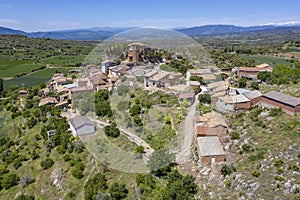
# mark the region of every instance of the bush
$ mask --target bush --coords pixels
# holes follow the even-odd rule
[[[79,164],[80,165],[76,165],[72,167],[71,173],[75,178],[80,179],[83,177],[84,166]]]
[[[141,112],[141,106],[136,104],[135,106],[134,104],[134,106],[130,108],[129,113],[130,111],[130,116],[135,116],[140,114]]]
[[[190,79],[190,81],[197,81],[201,83],[202,84],[204,84],[205,83],[203,77],[199,76],[191,76]]]
[[[136,146],[135,153],[145,153],[144,148],[143,146],[138,146],[137,148]]]
[[[223,164],[221,170],[221,174],[225,177],[231,174],[236,171],[236,168],[231,164],[232,165]]]
[[[271,116],[276,117],[274,116],[279,116],[283,113],[282,112],[281,108],[271,108],[269,114]]]
[[[41,162],[41,167],[44,169],[42,170],[46,170],[52,167],[54,163],[54,162],[51,158],[47,158],[47,159]]]
[[[13,186],[17,185],[19,180],[19,176],[18,178],[17,174],[13,173],[9,173],[4,175],[2,180],[1,183],[2,188],[7,189],[11,188]]]
[[[118,128],[116,123],[114,122],[112,122],[111,125],[107,126],[105,126],[104,130],[106,135],[110,137],[117,138],[120,134],[120,130]]]
[[[19,196],[15,199],[18,200],[35,200],[35,197],[31,195],[25,195],[23,194]]]
[[[232,132],[231,135],[231,140],[241,139],[240,138],[240,134],[236,132]]]
[[[281,167],[282,166],[284,162],[280,159],[276,159],[274,163],[274,166],[277,167]]]
[[[113,200],[118,200],[123,199],[127,197],[128,191],[125,186],[125,184],[119,184],[115,182],[116,183],[113,183],[109,189],[109,192]]]
[[[71,160],[71,155],[69,154],[65,154],[63,157],[64,161],[66,162]]]
[[[242,145],[242,150],[246,152],[250,152],[251,148],[251,146],[246,144]]]
[[[255,170],[251,172],[251,175],[255,177],[259,177],[261,174],[262,173],[258,170]]]
[[[210,94],[199,94],[198,99],[200,103],[204,103],[209,104],[211,103],[211,98]]]
[[[252,82],[251,84],[251,88],[255,90],[259,90],[259,83],[257,82]]]
[[[250,155],[248,159],[251,161],[254,161],[259,160],[264,158],[264,154],[266,153],[266,150],[262,148],[260,149],[258,149]]]
[[[107,188],[107,180],[105,176],[105,175],[99,173],[97,174],[96,174],[87,181],[84,187],[84,196],[86,200],[91,200],[96,199],[97,194],[100,192],[105,192]]]
[[[285,180],[284,179],[282,176],[275,176],[275,178],[273,179],[280,181],[280,182]]]
[[[247,85],[247,81],[249,81],[245,78],[243,77],[239,79],[238,82],[238,87],[241,88],[245,88]]]

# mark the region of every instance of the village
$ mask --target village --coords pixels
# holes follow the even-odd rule
[[[176,163],[184,165],[192,160],[196,160],[199,166],[208,166],[224,162],[229,159],[227,152],[231,129],[230,123],[225,119],[224,114],[234,115],[257,106],[269,108],[279,108],[283,111],[291,115],[297,115],[300,111],[300,99],[295,97],[290,96],[277,91],[273,91],[263,94],[257,90],[250,90],[242,88],[238,88],[235,80],[243,77],[252,80],[257,80],[257,76],[259,72],[272,71],[272,67],[264,63],[251,68],[243,67],[236,67],[231,71],[219,69],[216,70],[213,66],[199,66],[193,65],[194,69],[188,69],[185,75],[179,72],[163,70],[159,69],[161,65],[168,65],[171,61],[163,57],[148,61],[145,57],[152,49],[140,43],[134,43],[129,45],[126,59],[117,64],[115,60],[106,61],[102,62],[101,66],[93,65],[87,65],[83,70],[71,70],[66,74],[55,74],[45,87],[39,91],[40,98],[39,107],[48,106],[52,106],[57,107],[63,110],[62,115],[67,117],[72,134],[76,137],[85,138],[87,135],[94,134],[97,126],[94,124],[100,119],[92,119],[87,116],[80,116],[79,110],[74,110],[72,104],[74,95],[103,90],[113,91],[118,81],[124,77],[130,77],[135,79],[137,83],[143,90],[158,91],[177,96],[179,102],[187,107],[187,116],[184,123],[191,127],[184,127],[184,143],[176,153]],[[138,145],[144,145],[148,158],[154,150],[145,142],[141,138],[134,140]],[[203,103],[198,100],[200,95],[205,95],[209,96],[210,101]],[[199,103],[210,108],[210,111],[197,110],[196,107]],[[55,130],[48,130],[48,137],[52,137],[55,133]],[[20,96],[26,96],[27,90],[19,90]],[[132,139],[135,133],[127,133],[126,136]],[[197,149],[197,157],[192,149]],[[108,122],[100,122],[106,124]],[[179,58],[174,57],[175,60]]]

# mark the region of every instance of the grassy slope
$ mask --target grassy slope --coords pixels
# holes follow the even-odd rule
[[[42,124],[38,124],[33,128],[24,131],[23,135],[20,137],[16,134],[14,122],[18,126],[24,121],[23,117],[19,116],[13,122],[9,116],[7,122],[3,128],[3,132],[7,133],[10,138],[27,143],[22,150],[24,155],[28,157],[30,152],[34,149],[37,149],[34,146],[38,145],[40,149],[40,159],[24,161],[19,169],[15,170],[11,164],[7,167],[12,171],[17,173],[19,177],[26,175],[30,175],[35,178],[35,182],[25,187],[20,184],[9,189],[9,190],[0,190],[0,199],[12,199],[21,194],[29,194],[34,195],[39,199],[54,199],[52,200],[64,198],[67,193],[73,191],[76,195],[77,199],[84,199],[84,185],[88,178],[94,174],[103,171],[103,165],[96,160],[92,162],[93,158],[87,150],[80,154],[72,154],[73,156],[80,157],[83,161],[85,166],[84,177],[79,180],[75,178],[71,175],[71,168],[69,162],[65,162],[62,155],[57,153],[55,149],[53,149],[49,157],[53,159],[55,163],[50,169],[44,170],[40,167],[40,162],[46,159],[47,153],[42,139],[38,140],[36,138],[39,134]],[[106,174],[108,181],[108,185],[115,181],[124,183],[129,190],[128,199],[136,199],[135,188],[134,190],[135,178],[135,174],[130,174],[114,170],[109,168]],[[126,149],[131,150],[137,146],[127,141],[127,138],[121,137],[116,139],[112,142],[121,146]],[[60,187],[54,186],[53,181],[57,178],[61,178]],[[1,111],[0,116],[5,115]]]
[[[295,199],[299,198],[299,194],[284,194],[285,189],[284,184],[290,180],[292,184],[300,184],[300,179],[299,170],[291,169],[291,166],[295,165],[299,167],[300,131],[300,116],[291,116],[283,113],[279,116],[271,116],[267,110],[259,111],[259,108],[255,108],[250,111],[231,117],[232,125],[232,131],[239,134],[240,138],[231,144],[230,152],[235,158],[234,166],[238,170],[224,180],[228,187],[213,185],[209,185],[206,193],[212,190],[223,199],[235,199],[243,196],[247,199],[274,199],[275,197],[279,199]],[[276,167],[275,164],[278,159],[283,161],[282,166]],[[261,174],[257,177],[253,176],[253,170]],[[256,118],[254,113],[264,113]],[[275,180],[279,177],[283,177],[281,181]],[[247,149],[244,145],[248,145],[251,149]]]
[[[238,56],[248,59],[256,60],[255,61],[256,64],[267,63],[274,66],[275,65],[282,64],[289,65],[291,64],[287,61],[288,60],[283,58],[270,56],[256,55],[251,55],[241,54]]]

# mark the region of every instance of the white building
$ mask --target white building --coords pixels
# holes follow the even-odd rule
[[[95,131],[95,126],[93,122],[86,116],[79,116],[69,119],[69,124],[71,129],[74,136],[82,136],[90,134],[93,134]]]

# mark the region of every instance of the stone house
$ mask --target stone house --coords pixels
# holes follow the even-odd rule
[[[216,136],[212,136],[208,137],[199,137],[197,138],[198,152],[201,163],[209,163],[207,164],[218,162],[224,162],[226,159],[226,155],[220,142],[218,137]]]

